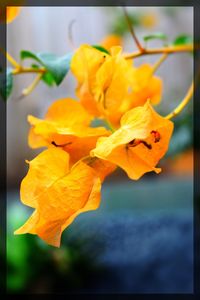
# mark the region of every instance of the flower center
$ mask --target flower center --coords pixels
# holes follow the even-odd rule
[[[129,142],[126,146],[126,148],[130,147],[134,147],[140,144],[142,144],[147,148],[150,150],[151,148],[152,150],[152,146],[149,142],[148,144],[145,140],[135,139],[133,139],[133,140]],[[151,130],[151,135],[152,135],[154,139],[154,143],[156,143],[160,141],[161,137],[159,132],[154,130],[152,132]]]
[[[68,142],[64,144],[58,144],[54,141],[52,141],[51,144],[57,147],[64,147],[68,145],[72,144],[72,142]]]

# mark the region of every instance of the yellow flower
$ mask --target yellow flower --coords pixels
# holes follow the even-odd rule
[[[103,42],[111,54],[107,54],[88,45],[82,45],[74,54],[71,64],[71,69],[78,82],[76,92],[81,102],[69,98],[56,100],[49,108],[43,120],[29,115],[28,120],[31,125],[28,143],[33,148],[48,147],[34,159],[29,162],[29,171],[21,183],[20,194],[22,203],[33,208],[33,213],[23,226],[16,230],[15,234],[22,234],[27,233],[36,234],[49,244],[59,247],[62,233],[73,221],[79,214],[99,207],[101,186],[106,177],[114,171],[117,166],[121,167],[131,179],[137,180],[146,173],[153,171],[158,173],[162,170],[156,166],[167,151],[173,130],[173,122],[159,115],[150,105],[160,103],[162,91],[162,82],[160,78],[153,76],[154,70],[150,64],[143,64],[138,67],[133,66],[133,61],[125,59],[120,46],[111,47],[114,43],[112,39]],[[114,133],[103,127],[91,127],[91,123],[95,117],[105,119]]]
[[[74,100],[69,98],[65,99],[61,99],[54,102],[49,108],[45,116],[44,120],[36,118],[32,116],[28,116],[28,120],[32,126],[30,130],[29,137],[29,144],[32,148],[45,147],[60,147],[62,148],[71,154],[70,163],[73,163],[77,161],[82,157],[88,155],[91,149],[95,147],[98,137],[103,135],[107,135],[110,133],[103,127],[97,127],[95,128],[89,127],[90,123],[93,118],[81,105],[81,104]]]
[[[71,224],[76,217],[81,213],[91,210],[97,209],[100,203],[100,197],[101,181],[94,169],[82,162],[80,162],[73,166],[71,170],[69,168],[69,156],[64,150],[53,148],[44,151],[31,161],[29,163],[29,171],[27,175],[23,180],[21,184],[21,201],[25,204],[35,209],[32,215],[24,225],[15,232],[15,234],[22,234],[27,233],[36,234],[49,244],[55,246],[59,247],[60,243],[61,235],[64,229]]]
[[[76,91],[78,97],[83,106],[87,109],[89,113],[95,116],[99,116],[100,114],[97,108],[96,102],[95,102],[93,93],[92,92],[95,76],[96,73],[100,66],[105,60],[107,54],[100,51],[91,46],[87,45],[83,45],[79,48],[78,48],[73,56],[71,63],[71,70],[73,74],[76,78],[78,82],[78,85]]]
[[[133,72],[132,61],[127,61],[122,55],[122,47],[113,47],[111,50],[111,55],[106,57],[106,59],[99,69],[96,74],[94,87],[93,92],[95,96],[95,99],[98,104],[98,108],[102,116],[109,120],[113,125],[117,127],[119,123],[120,118],[127,108],[127,104],[126,99],[130,89],[131,85]]]
[[[100,204],[100,196],[101,184],[107,175],[114,171],[115,167],[112,163],[106,162],[96,158],[88,158],[78,162],[70,169],[69,160],[70,158],[68,153],[58,148],[50,148],[41,153],[29,163],[29,171],[21,183],[20,194],[22,203],[35,209],[32,215],[22,227],[15,231],[15,234],[23,234],[27,233],[36,234],[49,244],[58,247],[60,246],[61,235],[65,228],[69,226],[79,214],[90,210],[94,210],[98,208]]]
[[[130,108],[132,108],[138,106],[144,105],[147,100],[149,99],[151,103],[155,105],[159,103],[161,99],[162,93],[162,81],[159,77],[155,76],[153,76],[153,68],[151,65],[147,64],[143,64],[137,68],[136,67],[133,71],[132,91],[129,96],[130,102]]]
[[[121,119],[121,127],[111,135],[108,137],[103,137],[99,138],[95,149],[91,151],[91,156],[95,156],[113,163],[124,169],[130,178],[136,180],[138,179],[147,172],[154,171],[158,173],[162,170],[155,167],[161,158],[163,157],[167,150],[173,129],[173,123],[170,121],[162,117],[154,111],[148,101],[144,106],[135,108],[127,112]]]
[[[99,51],[87,45],[82,45],[77,51],[72,60],[71,69],[78,81],[77,95],[79,96],[81,102],[87,111],[97,117],[107,119],[115,128],[119,127],[121,118],[124,113],[134,107],[144,104],[148,98],[152,104],[157,104],[160,102],[162,91],[162,83],[161,79],[153,75],[153,68],[148,64],[144,64],[139,67],[134,67],[132,60],[126,60],[122,54],[122,48],[118,46],[113,47],[110,49],[111,55],[103,54]]]

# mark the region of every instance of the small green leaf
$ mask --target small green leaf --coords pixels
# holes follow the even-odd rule
[[[173,45],[184,45],[193,43],[193,40],[191,36],[187,35],[180,35],[173,41]]]
[[[13,85],[13,79],[12,68],[7,68],[6,72],[6,76],[5,78],[5,73],[1,72],[0,77],[0,93],[4,101],[6,101],[9,97],[12,91]]]
[[[148,40],[159,39],[165,41],[167,40],[167,37],[164,33],[158,32],[156,33],[155,33],[148,35],[144,36],[143,38],[145,42],[150,41]]]
[[[7,99],[10,95],[12,91],[13,85],[13,79],[12,68],[7,68],[6,77],[6,97]]]
[[[49,87],[50,85],[50,87],[54,85],[55,82],[53,77],[50,72],[45,72],[41,79],[42,79],[44,83],[46,83]],[[32,68],[39,69],[40,67],[39,65],[33,64],[32,63]]]
[[[108,50],[103,47],[99,45],[92,45],[92,47],[100,51],[110,55],[110,52]]]
[[[68,72],[70,68],[70,64],[73,53],[69,53],[66,55],[62,57],[58,57],[54,54],[50,53],[40,53],[36,54],[29,51],[22,50],[20,54],[22,60],[30,58],[36,61],[41,65],[46,68],[49,74],[45,77],[44,75],[43,79],[46,83],[51,81],[50,78],[50,73],[51,75],[51,79],[53,78],[56,85],[62,84],[61,83]]]
[[[44,73],[44,75],[42,76],[42,80],[49,86],[50,86],[50,87],[54,85],[54,79],[51,73],[49,72],[48,72]]]

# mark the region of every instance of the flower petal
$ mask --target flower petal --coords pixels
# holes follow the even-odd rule
[[[107,54],[100,51],[91,46],[87,45],[83,45],[77,49],[72,59],[71,64],[71,70],[78,82],[78,85],[76,91],[78,97],[80,101],[85,108],[88,112],[95,116],[99,116],[100,115],[93,95],[92,90],[96,73],[100,66],[105,60]]]
[[[64,127],[71,127],[74,125],[78,126],[79,125],[84,126],[82,125],[88,126],[93,118],[80,104],[80,103],[75,100],[70,98],[65,98],[67,99],[60,99],[54,102],[53,103],[49,108],[45,116],[45,120],[53,122],[58,123]]]
[[[162,117],[154,111],[148,101],[144,106],[135,108],[127,112],[121,119],[121,127],[109,137],[103,137],[99,138],[96,148],[91,151],[91,155],[107,160],[119,166],[127,172],[128,176],[132,179],[138,179],[145,173],[151,171],[160,172],[160,169],[155,168],[159,160],[163,157],[167,150],[173,129],[173,123],[170,121]],[[160,137],[158,141],[155,141],[154,131],[158,133]]]
[[[32,207],[36,207],[36,210],[24,225],[15,232],[15,234],[28,233],[36,234],[38,235],[49,244],[56,246],[60,246],[60,240],[62,232],[80,213],[92,210],[97,209],[100,203],[100,198],[101,180],[93,169],[81,161],[74,165],[68,173],[63,172],[63,165],[64,163],[62,159],[57,166],[57,173],[52,173],[51,167],[49,170],[49,164],[51,164],[52,154],[56,156],[53,160],[58,163],[58,161],[62,156],[67,157],[67,153],[59,149],[48,149],[40,154],[32,161],[32,165],[30,165],[30,170],[25,179],[22,189],[27,198],[29,198],[30,186],[37,183],[38,189],[31,197],[33,203]],[[40,183],[41,178],[46,177],[47,171],[49,180],[44,180]],[[43,165],[44,161],[47,165]]]
[[[111,48],[111,56],[107,56],[105,61],[96,73],[95,82],[93,90],[93,94],[95,95],[95,99],[98,104],[98,108],[102,115],[111,121],[112,124],[118,125],[121,117],[124,106],[124,101],[127,97],[132,78],[132,61],[128,62],[121,54],[122,48],[118,46]]]
[[[69,149],[73,149],[74,154],[71,162],[75,162],[74,157],[77,161],[81,158],[80,153],[87,153],[88,156],[90,150],[94,147],[99,136],[106,136],[111,133],[103,127],[94,127],[96,128],[89,127],[89,122],[91,121],[91,117],[80,104],[74,100],[70,99],[61,99],[52,104],[47,113],[44,120],[29,115],[28,120],[32,126],[29,133],[29,138],[28,140],[30,147],[34,148],[41,147],[50,147],[58,145],[66,150],[65,145],[69,145]],[[83,142],[83,145],[80,143]],[[88,142],[88,145],[85,143]]]
[[[57,148],[52,148],[47,150],[46,150],[41,153],[35,158],[32,161],[28,162],[29,166],[29,170],[27,174],[21,183],[20,193],[21,201],[25,204],[36,209],[38,204],[37,199],[43,191],[53,184],[56,179],[61,177],[65,175],[69,172],[69,154],[62,150]]]
[[[144,105],[148,99],[150,100],[151,104],[155,105],[159,103],[161,99],[162,93],[162,81],[159,77],[155,76],[153,76],[153,68],[151,65],[147,64],[143,64],[137,68],[136,67],[133,71],[132,82],[132,86],[133,92],[128,95],[130,103],[129,109],[139,106]]]

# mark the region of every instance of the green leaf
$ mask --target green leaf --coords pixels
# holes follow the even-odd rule
[[[12,91],[13,85],[13,79],[12,68],[7,68],[6,73],[6,78],[5,75],[3,72],[1,72],[0,77],[0,93],[4,101],[6,101],[9,97]]]
[[[44,75],[43,80],[47,83],[48,81],[48,83],[52,81],[52,77],[57,86],[58,85],[62,82],[64,78],[67,74],[70,68],[70,64],[73,53],[69,53],[66,55],[62,57],[58,57],[54,54],[50,53],[40,53],[36,54],[29,51],[22,50],[20,54],[22,60],[27,59],[32,59],[36,61],[41,65],[46,68],[49,74],[45,77]],[[50,73],[51,75],[51,80],[50,77]]]
[[[44,73],[44,75],[42,76],[42,80],[49,86],[50,86],[50,87],[54,85],[54,79],[51,73],[49,72],[48,72]]]
[[[156,33],[155,33],[148,35],[144,36],[143,38],[145,42],[150,41],[148,40],[158,39],[166,41],[167,39],[167,37],[164,33],[158,32]]]
[[[193,43],[193,40],[191,36],[187,35],[183,35],[185,34],[181,35],[180,35],[177,37],[176,38],[173,42],[173,45],[184,45]]]
[[[13,79],[12,68],[7,68],[6,77],[6,97],[7,99],[10,95],[12,91],[13,85]]]
[[[99,45],[92,45],[92,47],[100,51],[110,55],[110,52],[108,50],[103,47]]]
[[[54,85],[55,82],[53,77],[51,73],[47,71],[48,72],[45,72],[41,79],[42,79],[44,83],[46,83],[49,87],[50,85],[50,87]],[[39,69],[40,67],[39,65],[33,64],[32,63],[32,68]]]

